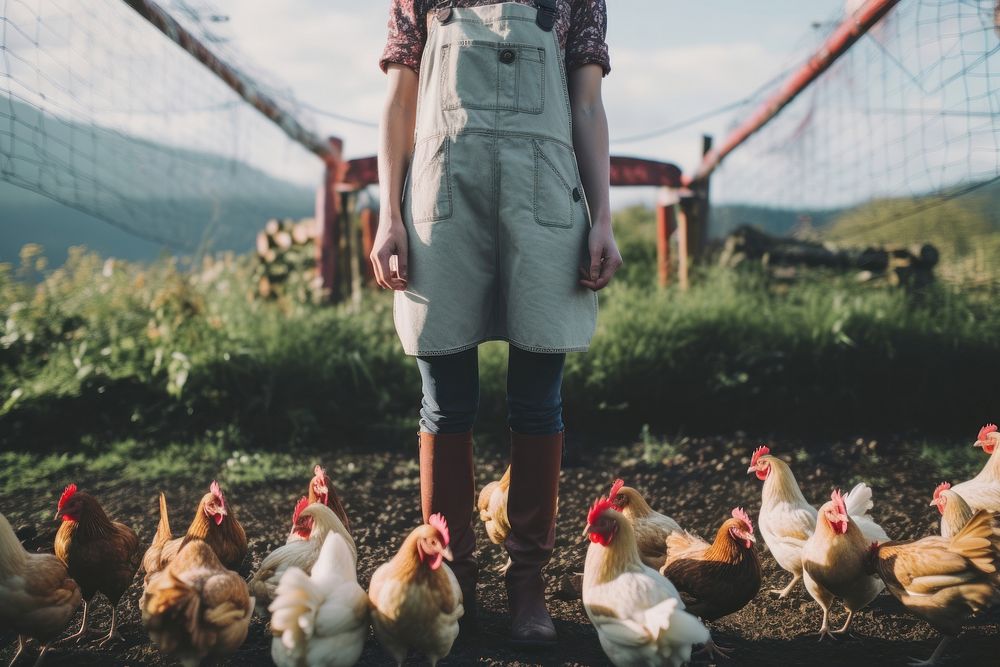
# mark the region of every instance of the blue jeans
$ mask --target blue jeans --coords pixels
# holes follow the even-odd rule
[[[416,357],[421,376],[423,396],[420,414],[420,431],[432,433],[459,433],[471,430],[477,414],[479,398],[478,347],[454,354]],[[527,352],[510,344],[507,379],[508,426],[515,432],[534,435],[547,435],[563,431],[561,386],[565,354]]]

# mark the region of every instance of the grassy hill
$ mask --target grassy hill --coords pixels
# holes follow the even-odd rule
[[[0,181],[0,262],[17,262],[18,251],[25,243],[41,243],[53,265],[63,264],[69,247],[83,244],[103,255],[132,260],[151,260],[165,251],[191,252],[203,246],[214,251],[251,249],[255,234],[269,217],[304,217],[313,213],[314,193],[310,188],[278,179],[254,167],[219,155],[128,137],[114,131],[82,125],[50,117],[29,106],[8,99],[11,109],[4,112],[18,119],[14,127],[33,127],[45,140],[43,147],[53,158],[69,162],[70,157],[57,155],[63,146],[77,146],[78,179],[66,173],[30,169],[38,136],[17,136],[3,147],[7,181]],[[18,185],[39,181],[48,193],[64,201],[83,200],[113,219],[114,225]],[[160,238],[163,242],[145,240],[142,236]]]

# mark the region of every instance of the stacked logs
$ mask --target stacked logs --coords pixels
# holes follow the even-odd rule
[[[889,245],[858,248],[843,248],[829,244],[772,236],[745,224],[726,237],[719,262],[722,266],[735,267],[750,262],[759,262],[774,276],[780,278],[794,278],[798,267],[822,267],[843,271],[858,271],[858,279],[870,280],[884,277],[890,284],[908,287],[920,287],[933,282],[933,269],[939,259],[938,251],[933,245],[927,244],[906,247]]]
[[[297,222],[287,219],[272,219],[267,222],[263,231],[258,234],[256,240],[256,253],[258,261],[255,275],[258,297],[266,299],[290,298],[300,301],[314,301],[318,298],[319,288],[316,277],[316,242],[317,232],[314,220],[308,219]]]

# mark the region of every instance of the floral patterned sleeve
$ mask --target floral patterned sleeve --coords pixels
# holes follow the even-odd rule
[[[388,24],[388,38],[380,60],[380,68],[385,72],[389,63],[398,63],[409,67],[415,71],[419,71],[420,60],[427,37],[426,10],[426,0],[393,0],[390,9]]]
[[[566,45],[566,63],[568,71],[591,62],[601,66],[605,76],[611,71],[608,46],[606,42],[607,22],[607,13],[606,0],[571,0],[571,20]]]

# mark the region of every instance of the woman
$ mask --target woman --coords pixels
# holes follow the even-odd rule
[[[387,44],[380,65],[388,75],[388,94],[382,117],[379,168],[381,197],[380,222],[371,259],[379,285],[394,291],[394,321],[405,352],[416,357],[424,388],[419,433],[421,501],[424,518],[441,511],[450,526],[454,571],[462,587],[466,612],[463,632],[474,625],[476,580],[472,430],[479,399],[477,344],[491,339],[510,343],[507,386],[512,469],[507,510],[511,531],[504,544],[512,561],[505,577],[512,622],[512,641],[525,647],[554,645],[556,632],[545,606],[542,569],[552,554],[563,436],[560,389],[565,352],[587,350],[596,320],[596,291],[606,286],[622,262],[611,231],[607,121],[601,99],[601,80],[610,68],[607,50],[605,0],[521,0],[497,3],[490,0],[392,0]]]

